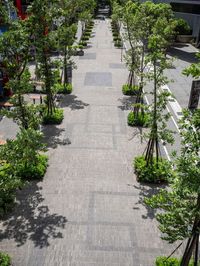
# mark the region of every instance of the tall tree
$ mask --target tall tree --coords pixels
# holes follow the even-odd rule
[[[51,56],[50,52],[55,43],[55,36],[53,31],[51,30],[54,22],[57,17],[56,16],[57,13],[55,7],[56,0],[50,2],[46,0],[43,1],[39,0],[34,0],[30,6],[28,10],[30,15],[29,18],[30,31],[32,31],[32,38],[36,51],[37,62],[39,62],[40,72],[43,80],[45,84],[45,91],[47,95],[47,99],[46,103],[47,107],[47,115],[53,115],[55,110],[54,95],[53,90],[54,78],[51,66]]]
[[[149,199],[146,199],[146,203],[153,207],[164,211],[158,213],[156,217],[159,223],[159,228],[163,234],[162,238],[172,243],[178,240],[184,240],[188,238],[188,240],[180,266],[188,266],[193,252],[195,253],[194,265],[198,266],[198,247],[199,241],[200,219],[200,193],[199,189],[200,185],[200,159],[199,155],[200,151],[200,109],[193,112],[185,110],[180,124],[182,143],[181,155],[175,160],[175,176],[170,183],[170,188],[160,190],[160,192]]]
[[[0,51],[2,59],[3,64],[5,68],[8,73],[9,78],[9,82],[7,83],[7,87],[12,89],[14,94],[11,100],[15,107],[15,109],[5,112],[7,116],[12,118],[22,127],[26,129],[31,126],[35,128],[38,127],[36,110],[30,105],[28,105],[24,99],[24,94],[29,92],[31,88],[30,81],[30,74],[27,68],[27,64],[29,59],[30,36],[27,28],[26,21],[19,21],[10,21],[9,30],[3,34],[0,38]]]

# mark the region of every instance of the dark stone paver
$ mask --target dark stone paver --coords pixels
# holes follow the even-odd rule
[[[93,72],[95,73],[91,72],[87,72],[85,78],[85,80],[84,85],[87,86],[112,86],[112,74],[109,72]]]
[[[83,56],[80,56],[79,59],[82,60],[86,60],[91,59],[95,60],[96,58],[96,53],[87,53]]]

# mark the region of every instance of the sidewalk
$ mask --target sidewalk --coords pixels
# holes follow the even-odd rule
[[[156,214],[143,203],[143,197],[150,195],[158,189],[154,186],[144,186],[137,183],[132,167],[133,157],[142,153],[145,146],[141,141],[138,130],[128,127],[126,119],[130,97],[122,97],[121,87],[126,81],[128,73],[125,67],[121,62],[121,51],[113,47],[109,20],[95,22],[94,35],[84,57],[76,58],[78,68],[74,72],[73,81],[74,91],[72,95],[66,95],[60,105],[64,108],[65,116],[64,122],[59,126],[45,126],[50,157],[48,170],[43,182],[33,182],[19,193],[15,209],[0,225],[0,249],[9,253],[13,259],[13,265],[18,266],[153,266],[155,257],[165,254],[169,255],[177,245],[168,245],[160,239],[154,216]]]

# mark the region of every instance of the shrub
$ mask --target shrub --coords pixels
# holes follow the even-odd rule
[[[180,18],[181,19],[177,19],[177,24],[175,30],[177,33],[177,34],[184,35],[190,34],[191,30],[190,26],[188,24],[184,19]]]
[[[137,175],[138,180],[143,182],[158,183],[165,182],[172,178],[174,176],[173,171],[171,165],[169,161],[164,159],[159,159],[159,161],[157,163],[155,159],[153,159],[153,162],[147,165],[147,163],[144,156],[139,156],[134,159],[134,164],[135,172]]]
[[[34,179],[41,179],[45,175],[48,164],[48,158],[46,155],[38,154],[37,156],[37,160],[33,163],[31,162],[28,164],[21,162],[22,163],[18,165],[17,170],[17,175],[21,177],[23,179],[29,179],[27,180]]]
[[[122,91],[124,95],[137,95],[139,88],[139,86],[135,85],[132,86],[128,84],[124,84],[122,87]]]
[[[47,164],[47,157],[40,154],[41,151],[45,151],[45,145],[42,143],[43,139],[43,134],[39,131],[34,130],[30,128],[28,129],[22,129],[17,135],[16,140],[8,140],[6,144],[1,147],[0,152],[0,156],[9,164],[12,169],[13,176],[16,176],[20,178],[39,178],[43,176],[45,172]],[[44,169],[45,166],[45,171]]]
[[[85,36],[90,37],[91,33],[91,31],[87,31],[89,30],[85,31],[84,31],[82,36]]]
[[[82,39],[79,43],[79,46],[80,44],[83,48],[87,46],[87,42],[86,41],[82,41]]]
[[[118,48],[121,48],[122,46],[122,41],[120,40],[118,40],[114,42],[114,46]]]
[[[52,113],[54,114],[47,114],[47,110],[44,111],[43,118],[43,123],[46,124],[60,124],[62,121],[64,117],[64,114],[63,109],[60,109],[56,108],[54,112]]]
[[[113,41],[116,42],[121,41],[121,38],[119,36],[115,36],[114,38],[113,36]]]
[[[131,126],[144,126],[144,127],[148,126],[149,119],[149,115],[147,113],[143,112],[142,114],[140,111],[138,115],[135,119],[135,115],[133,111],[132,111],[128,114],[127,121],[128,125]]]
[[[10,210],[13,205],[15,197],[16,190],[20,187],[22,186],[22,182],[19,178],[14,175],[14,172],[10,164],[5,163],[1,163],[0,170],[0,188],[1,186],[0,193],[0,217],[1,217]],[[0,254],[0,263],[1,261],[1,252]],[[1,266],[1,262],[0,264]]]
[[[0,266],[10,266],[11,264],[11,259],[9,255],[4,253],[0,252]]]
[[[167,259],[167,257],[166,257],[162,256],[164,257],[157,257],[156,260],[156,264],[154,265],[159,266],[180,266],[180,264],[181,260],[176,258],[171,257]],[[192,266],[193,264],[193,262],[191,262],[190,261],[189,266]]]
[[[115,37],[119,38],[119,33],[117,31],[113,31],[113,37]]]
[[[54,86],[56,93],[61,94],[61,93],[64,94],[70,94],[72,91],[72,84],[70,84],[70,83],[66,85],[66,87],[63,86],[65,85],[58,83],[54,85]]]
[[[81,37],[81,41],[84,41],[82,42],[87,41],[88,41],[90,37],[89,36],[85,36],[85,35]]]

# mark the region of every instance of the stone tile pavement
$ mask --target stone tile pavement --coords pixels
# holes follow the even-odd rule
[[[121,91],[121,85],[127,81],[127,71],[120,59],[121,55],[120,50],[113,47],[109,20],[105,21],[96,21],[94,31],[95,37],[91,38],[90,46],[86,51],[84,57],[76,58],[77,69],[74,73],[73,80],[74,91],[72,95],[65,96],[61,103],[65,113],[65,118],[61,126],[48,126],[44,128],[48,145],[49,161],[49,166],[43,181],[30,183],[25,189],[19,191],[15,209],[0,224],[0,249],[11,254],[14,266],[153,266],[155,257],[164,254],[170,254],[174,247],[167,244],[160,239],[154,214],[143,202],[143,197],[150,195],[156,191],[158,187],[144,186],[138,183],[131,166],[133,157],[142,153],[145,145],[142,141],[138,131],[128,127],[126,121],[127,111],[127,105],[130,101],[130,97],[123,97]]]

